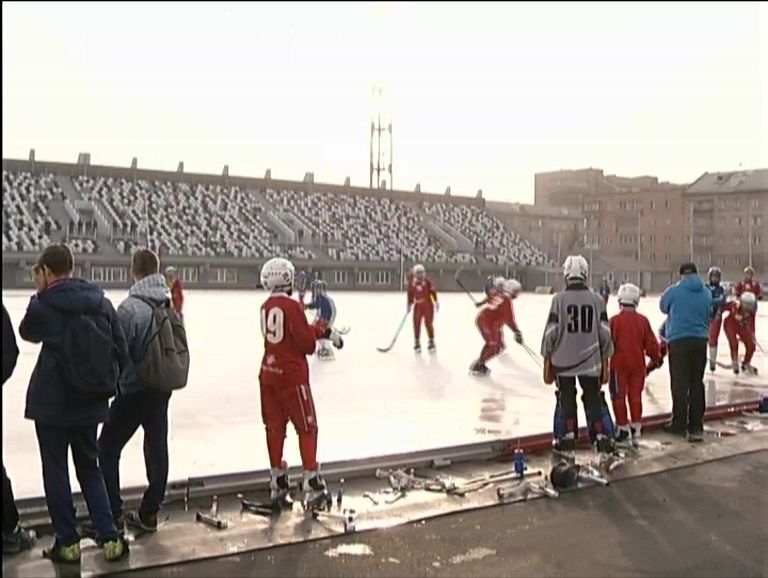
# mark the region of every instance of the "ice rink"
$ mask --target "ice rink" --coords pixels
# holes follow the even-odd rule
[[[414,354],[410,321],[392,351],[382,354],[375,349],[389,343],[406,309],[405,294],[391,293],[333,292],[338,311],[336,325],[351,327],[344,349],[336,352],[336,361],[311,361],[311,378],[320,428],[319,459],[326,462],[411,451],[551,431],[554,399],[553,388],[542,383],[540,368],[507,333],[508,351],[488,364],[493,373],[487,378],[469,376],[468,369],[483,344],[473,322],[477,311],[465,293],[442,293],[440,311],[436,314],[437,353]],[[261,423],[257,377],[263,348],[259,325],[259,308],[267,294],[259,291],[187,291],[184,311],[191,350],[191,375],[188,387],[174,394],[170,407],[170,479],[268,468],[264,431]],[[15,373],[3,388],[3,460],[19,497],[42,495],[42,477],[33,423],[23,418],[26,389],[40,347],[19,340],[21,353]],[[723,368],[705,378],[707,405],[748,400],[768,390],[766,355],[758,351],[753,362],[760,376],[736,378]],[[537,352],[551,297],[524,293],[515,303],[516,314],[526,342]],[[645,415],[667,412],[671,407],[667,364],[649,377],[644,394]],[[124,486],[145,484],[140,434],[124,449],[121,472]],[[31,293],[24,291],[3,291],[3,299],[17,330]],[[639,307],[657,329],[663,319],[656,297],[645,298]],[[757,322],[758,342],[768,347],[768,305],[762,303]],[[290,428],[285,455],[291,466],[299,463],[296,436]],[[724,333],[720,340],[719,361],[730,361]],[[116,307],[128,291],[109,291]],[[608,314],[614,315],[619,309],[612,296]],[[73,489],[79,489],[72,470]]]

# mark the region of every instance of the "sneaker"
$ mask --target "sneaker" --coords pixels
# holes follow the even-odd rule
[[[428,351],[432,352],[436,350],[436,346],[434,340],[432,340],[430,339],[428,343]]]
[[[81,552],[80,543],[78,542],[68,546],[63,546],[56,541],[52,547],[43,550],[43,557],[55,562],[62,563],[79,563],[81,559]]]
[[[596,441],[596,447],[598,452],[604,454],[611,454],[614,450],[614,444],[613,440],[609,437],[603,434],[599,434]]]
[[[620,443],[624,443],[628,441],[631,435],[629,427],[621,426],[618,429],[617,434],[615,438],[616,442]]]
[[[666,424],[662,428],[664,432],[674,435],[685,436],[686,434],[685,428],[682,428],[670,422]]]
[[[95,526],[91,520],[87,520],[80,525],[80,533],[83,538],[89,538],[95,541],[98,539],[98,533]],[[114,524],[119,533],[124,533],[125,530],[126,519],[124,514],[120,514],[117,518],[114,519]]]
[[[16,554],[32,547],[36,540],[36,533],[32,530],[25,529],[17,525],[15,529],[10,533],[3,533],[3,554]]]
[[[106,560],[112,562],[117,561],[128,555],[129,551],[128,543],[122,535],[115,539],[104,543],[103,548]]]
[[[270,469],[270,500],[274,502],[282,500],[286,498],[290,489],[290,483],[285,469],[275,468]]]
[[[696,443],[704,441],[703,440],[703,432],[701,431],[695,431],[691,432],[687,432],[687,440],[692,443]]]
[[[157,514],[144,514],[139,511],[130,511],[125,514],[125,521],[126,525],[139,529],[145,532],[156,532],[158,527],[158,518]]]

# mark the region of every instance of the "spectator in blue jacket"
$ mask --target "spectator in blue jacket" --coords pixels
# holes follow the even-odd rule
[[[35,533],[19,526],[19,514],[16,505],[11,483],[3,463],[3,486],[2,503],[3,511],[2,515],[3,535],[3,554],[14,554],[32,547],[36,538]],[[3,304],[2,311],[2,385],[10,378],[16,365],[19,352],[15,335],[8,311]]]
[[[698,276],[696,265],[692,263],[685,263],[679,268],[680,281],[666,290],[660,299],[660,310],[667,315],[665,332],[669,347],[669,367],[673,404],[671,422],[664,427],[670,433],[688,436],[689,441],[701,441],[703,432],[703,418],[705,410],[705,399],[703,379],[707,360],[707,347],[710,317],[712,309],[712,296]]]
[[[107,400],[90,400],[80,395],[65,377],[62,368],[65,329],[79,315],[101,315],[108,319],[119,366],[124,367],[128,360],[126,342],[113,307],[100,288],[84,280],[73,278],[74,258],[68,245],[56,244],[49,246],[41,253],[33,270],[36,293],[31,299],[19,329],[22,340],[43,344],[28,386],[25,417],[34,421],[41,456],[45,497],[55,536],[54,547],[44,551],[45,556],[56,562],[78,563],[80,559],[80,542],[68,471],[68,452],[71,447],[77,477],[106,558],[111,561],[121,559],[128,551],[128,545],[113,523],[103,477],[98,462],[97,429],[107,413]]]
[[[158,514],[165,496],[169,468],[168,445],[168,408],[171,394],[148,387],[138,378],[136,368],[145,358],[153,314],[153,305],[171,302],[171,293],[163,275],[159,273],[159,257],[149,249],[139,249],[132,255],[132,274],[135,282],[129,290],[129,296],[118,306],[118,317],[127,339],[130,360],[122,376],[121,391],[113,401],[99,439],[99,460],[103,471],[112,513],[118,524],[124,523],[147,532],[155,532],[158,526]],[[144,453],[148,486],[138,510],[123,512],[123,502],[120,495],[119,464],[121,452],[140,426],[144,433]]]

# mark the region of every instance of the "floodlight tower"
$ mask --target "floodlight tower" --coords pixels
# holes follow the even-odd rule
[[[370,180],[369,184],[370,188],[374,188],[374,172],[376,177],[375,182],[375,188],[386,188],[388,178],[389,189],[393,190],[393,152],[392,123],[384,104],[384,92],[381,86],[373,88],[373,109],[370,127]],[[382,172],[385,177],[382,179]]]

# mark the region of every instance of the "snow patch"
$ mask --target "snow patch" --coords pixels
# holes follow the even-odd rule
[[[342,544],[334,548],[327,550],[324,554],[325,556],[334,558],[345,555],[354,556],[373,556],[373,551],[367,544]]]
[[[465,554],[453,556],[449,561],[454,565],[469,561],[480,560],[488,556],[496,555],[496,550],[481,547],[479,548],[474,548],[470,550]]]

